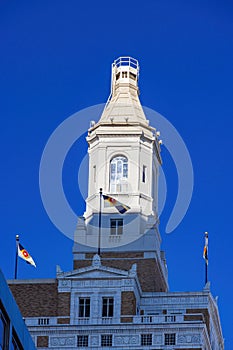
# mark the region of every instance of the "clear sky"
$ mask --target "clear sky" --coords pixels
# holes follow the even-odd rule
[[[159,112],[175,126],[185,142],[192,160],[195,180],[192,200],[186,216],[174,232],[166,235],[165,228],[176,198],[177,190],[177,176],[173,161],[164,146],[162,151],[163,167],[168,185],[168,194],[165,209],[162,214],[160,228],[169,271],[170,291],[198,291],[204,288],[204,262],[202,255],[205,231],[209,231],[209,276],[213,296],[219,296],[218,302],[225,340],[226,350],[233,349],[232,318],[232,277],[233,273],[232,254],[233,238],[231,224],[232,219],[233,171],[232,163],[233,67],[233,3],[226,0],[176,0],[126,1],[122,2],[65,0],[11,1],[1,0],[0,5],[0,106],[1,128],[1,221],[0,266],[7,279],[14,276],[15,235],[20,234],[21,242],[29,251],[37,263],[36,269],[19,260],[19,278],[46,278],[55,277],[55,268],[58,263],[63,270],[72,270],[72,241],[56,229],[49,219],[41,201],[39,186],[39,164],[44,147],[51,134],[62,121],[79,110],[106,101],[110,90],[110,66],[113,60],[122,55],[130,55],[140,61],[140,96],[142,104]],[[84,202],[77,187],[77,172],[80,154],[85,154],[87,148],[84,138],[82,142],[72,148],[64,164],[64,188],[68,199],[76,215],[83,215]]]

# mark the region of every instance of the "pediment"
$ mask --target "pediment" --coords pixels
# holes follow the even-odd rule
[[[111,278],[128,277],[128,271],[124,271],[115,269],[101,268],[93,268],[86,267],[88,268],[83,268],[66,273],[59,277],[71,279],[89,279],[94,278],[92,279],[101,278]]]
[[[96,254],[93,258],[92,263],[92,265],[74,270],[67,272],[62,272],[60,268],[61,267],[57,267],[57,279],[89,279],[94,278],[92,279],[103,278],[122,278],[135,277],[137,273],[136,272],[137,269],[136,264],[133,264],[130,270],[128,271],[110,267],[102,265],[100,257]]]

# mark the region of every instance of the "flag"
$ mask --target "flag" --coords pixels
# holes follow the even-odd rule
[[[25,248],[19,243],[18,244],[18,256],[25,260],[27,263],[33,265],[35,268],[36,266],[36,265],[33,259]]]
[[[113,206],[117,209],[119,213],[124,214],[128,209],[129,211],[130,207],[126,205],[124,205],[124,204],[109,196],[105,195],[103,195],[104,201],[106,205],[107,203],[107,206]]]
[[[205,237],[205,243],[203,251],[203,258],[204,258],[207,265],[208,265],[208,234],[206,234]]]

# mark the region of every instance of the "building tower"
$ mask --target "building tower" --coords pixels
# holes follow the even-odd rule
[[[112,65],[111,93],[101,117],[97,123],[92,122],[87,136],[89,159],[89,174],[88,197],[86,201],[86,211],[83,217],[79,218],[75,234],[74,255],[74,267],[77,268],[89,263],[99,243],[101,250],[101,259],[108,265],[115,267],[130,267],[133,262],[137,262],[139,270],[139,278],[143,279],[140,270],[147,263],[148,280],[144,285],[144,289],[148,291],[166,291],[168,287],[166,266],[163,253],[160,249],[161,240],[158,227],[158,181],[159,167],[161,163],[160,144],[154,128],[150,126],[143,111],[139,98],[139,89],[138,85],[139,73],[139,65],[137,60],[129,57],[119,57]],[[115,207],[105,207],[102,203],[101,228],[101,236],[99,240],[100,187],[104,193],[131,208],[123,215],[118,212]],[[150,276],[155,276],[152,282]]]
[[[139,101],[138,78],[139,69],[137,60],[127,57],[123,57],[113,62],[111,94],[101,117],[97,124],[91,123],[87,138],[89,149],[89,184],[85,215],[78,220],[73,250],[74,262],[73,270],[64,273],[58,265],[55,279],[13,280],[8,282],[37,348],[41,350],[72,350],[77,348],[99,350],[109,349],[122,350],[132,349],[137,350],[153,349],[174,350],[224,350],[224,345],[217,303],[210,292],[209,283],[200,292],[168,292],[167,273],[164,256],[160,250],[161,239],[158,228],[158,170],[161,163],[159,141],[153,128],[149,126]],[[121,215],[115,207],[104,207],[103,200],[99,194],[101,187],[104,193],[131,208]],[[99,229],[98,225],[100,202],[102,206],[101,245],[100,254],[96,254],[98,245]]]

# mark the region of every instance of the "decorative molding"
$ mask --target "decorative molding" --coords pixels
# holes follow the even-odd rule
[[[183,343],[193,344],[200,343],[201,341],[201,339],[200,334],[180,334],[182,335],[178,335],[178,343],[185,344]]]
[[[126,336],[122,335],[120,336],[115,336],[114,339],[114,344],[118,346],[120,345],[122,346],[135,345],[139,345],[139,336],[134,336],[128,335]]]
[[[162,344],[162,335],[154,335],[154,344]]]
[[[90,344],[93,346],[98,346],[99,344],[99,336],[93,335],[90,337]]]
[[[74,346],[75,344],[75,337],[50,337],[50,346],[53,347],[67,347]]]

